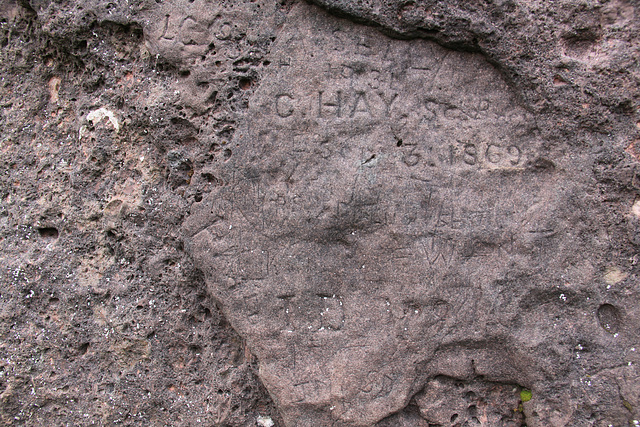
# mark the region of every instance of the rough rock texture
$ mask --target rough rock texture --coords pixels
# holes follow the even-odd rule
[[[193,201],[218,183],[209,169],[214,162],[228,155],[224,148],[245,105],[282,12],[276,3],[233,2],[217,5],[184,1],[167,4],[140,2],[2,2],[1,63],[1,183],[0,358],[0,425],[256,425],[257,416],[277,418],[277,413],[255,374],[255,361],[242,337],[232,330],[205,289],[202,278],[184,252],[179,228]]]
[[[245,1],[93,1],[1,0],[0,5],[1,84],[0,195],[0,419],[3,424],[270,425],[348,425],[623,426],[640,419],[638,265],[640,214],[638,165],[640,154],[638,4],[624,1],[545,2],[315,1],[342,19],[303,2]]]

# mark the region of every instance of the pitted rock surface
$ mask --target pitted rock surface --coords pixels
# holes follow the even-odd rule
[[[640,420],[638,301],[640,226],[640,22],[639,3],[626,0],[492,1],[313,0],[347,22],[298,0],[55,0],[0,0],[0,424],[4,425],[341,426],[627,426]]]
[[[287,9],[274,2],[235,1],[219,4],[198,0],[110,2],[101,0],[25,1],[0,0],[0,128],[0,344],[0,425],[226,425],[255,427],[258,417],[280,423],[277,410],[257,376],[257,364],[243,340],[229,325],[211,299],[200,275],[184,250],[179,228],[190,206],[215,180],[208,169],[213,158],[226,156],[221,145],[231,137],[263,66],[262,60]]]
[[[260,361],[260,375],[289,425],[370,425],[405,407],[429,378],[444,375],[466,381],[486,380],[536,390],[536,399],[527,404],[530,425],[557,425],[557,411],[570,421],[579,408],[566,409],[568,396],[588,377],[578,349],[614,356],[638,335],[630,329],[618,334],[597,319],[620,319],[613,309],[598,307],[607,300],[606,280],[602,275],[609,246],[593,230],[592,214],[599,212],[592,183],[569,165],[586,161],[579,155],[565,156],[541,136],[534,114],[528,111],[497,70],[477,54],[453,52],[425,40],[406,41],[388,38],[373,29],[330,17],[313,6],[295,5],[270,52],[271,66],[251,100],[245,119],[228,148],[234,154],[218,168],[217,178],[223,184],[197,204],[186,224],[187,247],[234,328],[245,337]],[[625,309],[625,320],[610,320],[630,324],[637,320],[637,309]],[[607,414],[618,422],[626,418],[619,406]]]

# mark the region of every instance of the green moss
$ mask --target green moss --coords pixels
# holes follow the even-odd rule
[[[531,400],[532,398],[532,394],[531,390],[526,389],[522,389],[520,393],[520,398],[522,402],[527,402]]]

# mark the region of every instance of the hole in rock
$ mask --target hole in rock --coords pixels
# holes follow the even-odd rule
[[[241,78],[239,81],[239,87],[243,90],[247,90],[251,88],[252,84],[252,80],[247,78]]]
[[[87,343],[82,344],[78,349],[79,354],[82,356],[84,356],[87,352],[90,346],[90,343],[87,342]]]
[[[617,334],[620,328],[621,318],[620,312],[618,308],[610,304],[607,303],[600,306],[597,311],[597,317],[600,324],[603,329],[612,334]]]
[[[59,235],[59,233],[57,229],[53,227],[44,227],[42,228],[38,228],[38,232],[40,236],[41,237],[47,239],[57,239]]]
[[[205,102],[211,104],[215,103],[218,93],[217,91],[213,91],[210,96],[209,96]]]

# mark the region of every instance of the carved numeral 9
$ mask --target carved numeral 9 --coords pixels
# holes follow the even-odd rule
[[[518,146],[512,145],[507,148],[507,150],[508,154],[513,157],[515,157],[515,159],[511,159],[510,162],[512,165],[516,165],[520,163],[521,157],[521,151]]]

